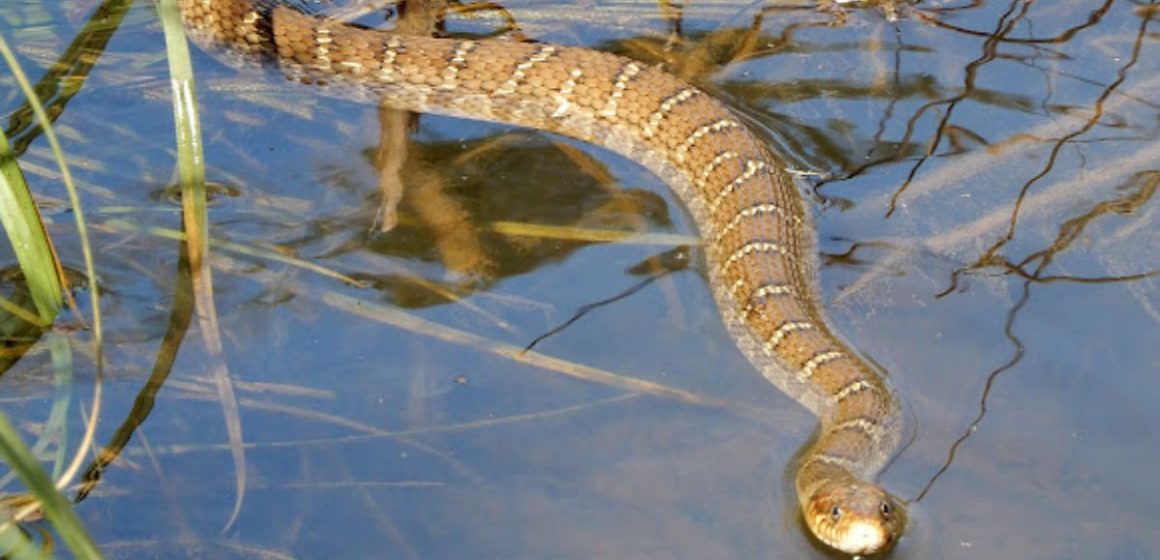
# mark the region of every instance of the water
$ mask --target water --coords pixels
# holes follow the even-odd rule
[[[177,292],[179,246],[148,228],[179,228],[178,206],[168,193],[173,164],[166,70],[154,8],[142,2],[129,12],[57,122],[94,226],[109,346],[97,444],[111,442],[167,349],[177,353],[152,410],[78,511],[108,556],[498,558],[829,558],[802,532],[785,469],[814,425],[811,417],[757,376],[726,338],[702,277],[679,260],[645,288],[598,308],[535,347],[542,357],[514,359],[511,353],[565,322],[584,306],[620,295],[648,277],[638,266],[688,240],[659,237],[614,244],[509,232],[527,224],[688,235],[692,225],[664,184],[609,152],[530,131],[420,116],[402,175],[407,188],[393,232],[376,231],[381,201],[372,164],[381,129],[375,108],[336,101],[299,87],[244,77],[201,54],[195,55],[210,180],[221,187],[210,214],[214,236],[256,250],[271,249],[364,282],[362,288],[262,255],[218,250],[213,279],[226,365],[238,392],[249,479],[238,522],[221,535],[234,503],[234,473],[222,411],[208,377],[212,362]],[[813,190],[827,306],[837,330],[889,372],[908,403],[913,439],[882,480],[908,500],[916,522],[893,558],[1150,558],[1159,545],[1160,504],[1153,473],[1160,456],[1157,366],[1157,209],[1152,197],[1158,179],[1156,31],[1152,5],[1141,2],[921,3],[893,24],[875,10],[851,11],[847,19],[788,4],[697,3],[674,13],[647,2],[602,3],[598,9],[526,3],[504,4],[528,37],[614,51],[668,66],[728,102],[766,133]],[[63,51],[94,6],[25,2],[0,6],[0,29],[35,80]],[[46,340],[39,341],[0,377],[4,408],[34,440],[55,392]],[[20,159],[43,203],[64,263],[79,269],[81,256],[41,137]],[[78,350],[68,445],[75,449],[95,373],[84,332],[71,335]],[[494,32],[502,18],[490,12],[481,20],[452,19],[454,32]],[[0,115],[11,115],[22,102],[5,73],[0,79]],[[629,390],[632,378],[659,384]]]

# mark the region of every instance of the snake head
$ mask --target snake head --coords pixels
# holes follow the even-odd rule
[[[850,480],[839,484],[827,485],[809,498],[803,511],[807,525],[816,537],[829,546],[846,553],[854,555],[875,554],[889,549],[902,533],[906,524],[906,512],[902,502],[875,484],[856,480]]]

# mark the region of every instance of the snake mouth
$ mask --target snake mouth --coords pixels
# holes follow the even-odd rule
[[[882,524],[871,521],[856,521],[848,524],[844,531],[839,531],[837,540],[828,544],[847,553],[859,555],[879,553],[888,549],[893,542],[893,536]]]

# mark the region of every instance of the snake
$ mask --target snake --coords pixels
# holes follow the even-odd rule
[[[721,101],[656,66],[586,48],[492,38],[483,40],[413,36],[357,25],[274,0],[178,0],[186,34],[197,46],[230,63],[275,65],[291,80],[327,89],[330,94],[404,110],[516,125],[569,137],[616,152],[650,170],[675,193],[691,217],[701,240],[706,277],[724,326],[740,351],[767,380],[818,418],[816,435],[798,455],[793,480],[803,523],[822,544],[852,555],[874,554],[890,549],[903,533],[907,521],[906,504],[874,481],[897,452],[902,438],[901,402],[886,376],[845,342],[826,320],[817,282],[816,233],[806,200],[780,156]]]

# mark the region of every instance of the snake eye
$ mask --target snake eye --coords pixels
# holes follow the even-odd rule
[[[842,511],[839,506],[833,506],[830,512],[831,517],[836,520],[841,517]]]
[[[880,510],[883,515],[889,515],[892,513],[893,509],[889,502],[883,502],[880,507]]]

